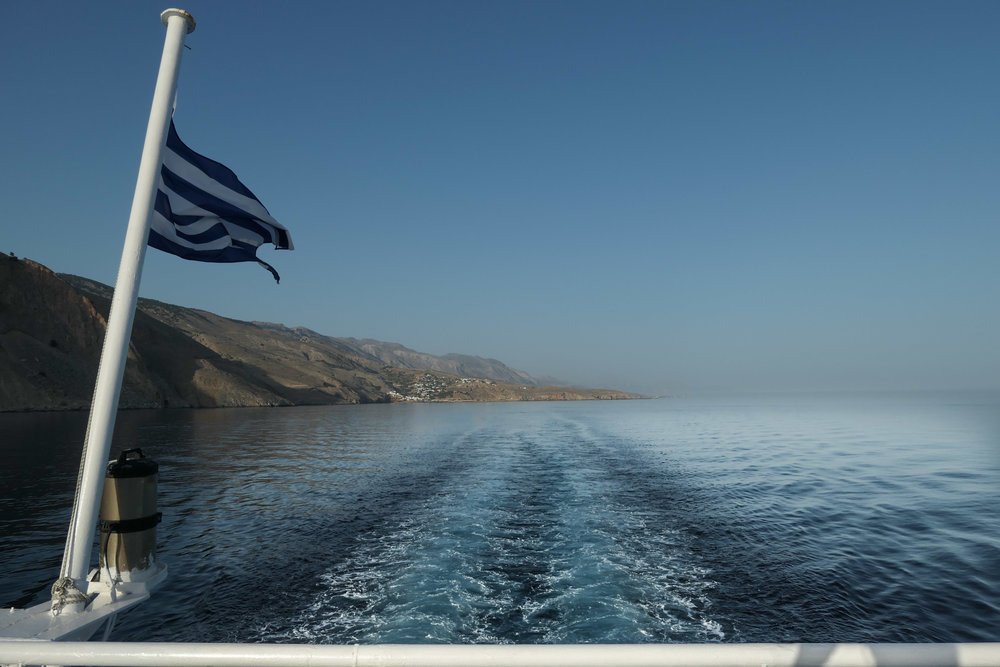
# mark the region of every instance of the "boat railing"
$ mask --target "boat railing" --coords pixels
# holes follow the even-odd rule
[[[926,643],[904,644],[821,643],[687,644],[461,645],[406,645],[400,644],[356,645],[112,642],[59,642],[36,640],[0,640],[0,665],[68,665],[152,667],[302,667],[451,667],[460,665],[474,667],[602,667],[609,665],[632,667],[891,667],[1000,667],[1000,643]]]

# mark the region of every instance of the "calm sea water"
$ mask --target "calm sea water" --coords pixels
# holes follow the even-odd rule
[[[683,399],[626,402],[384,405],[274,409],[137,411],[120,415],[114,449],[139,446],[161,463],[160,557],[170,567],[170,580],[151,600],[121,618],[111,638],[120,640],[363,643],[392,642],[498,642],[975,641],[1000,639],[1000,396],[985,393]],[[0,606],[24,606],[42,601],[57,575],[86,414],[17,414],[0,416]]]

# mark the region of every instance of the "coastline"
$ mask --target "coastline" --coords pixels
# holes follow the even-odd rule
[[[140,298],[135,316],[118,409],[149,408],[258,407],[413,402],[474,402],[560,400],[614,400],[642,398],[622,391],[551,386],[493,359],[463,355],[436,356],[419,353],[394,343],[332,337],[304,328],[272,323],[239,321],[209,312]],[[0,412],[89,411],[110,307],[111,287],[85,278],[57,273],[31,259],[0,255]]]

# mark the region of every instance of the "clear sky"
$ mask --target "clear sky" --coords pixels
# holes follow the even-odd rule
[[[238,318],[305,326],[328,335],[378,338],[436,354],[458,352],[494,357],[532,374],[635,391],[987,388],[1000,384],[1000,2],[501,1],[493,2],[237,2],[193,0],[184,6],[199,23],[183,55],[175,120],[181,137],[195,150],[230,166],[292,234],[296,250],[258,253],[282,274],[281,285],[254,263],[224,265],[190,262],[150,249],[140,295]],[[163,38],[162,2],[4,2],[0,119],[0,250],[111,284],[115,280]]]

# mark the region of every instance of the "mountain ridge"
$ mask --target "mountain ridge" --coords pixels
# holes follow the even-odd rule
[[[581,400],[639,398],[619,391],[543,386],[540,381],[497,360],[458,354],[435,357],[400,345],[371,339],[335,338],[305,328],[273,323],[240,321],[205,311],[140,297],[133,326],[120,403],[122,408],[274,406],[411,401],[445,401]],[[0,255],[0,411],[69,410],[89,408],[113,289],[92,279],[54,272],[33,260]]]

